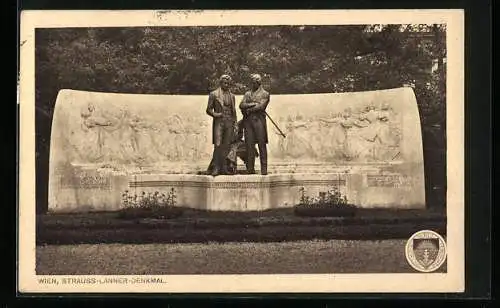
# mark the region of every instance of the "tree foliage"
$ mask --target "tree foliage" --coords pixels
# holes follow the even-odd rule
[[[235,80],[233,91],[238,94],[246,92],[250,74],[256,72],[263,74],[264,86],[273,94],[281,94],[362,91],[399,87],[409,83],[414,86],[420,110],[426,150],[445,152],[445,27],[440,25],[355,25],[351,26],[287,26],[181,27],[80,28],[36,29],[36,63],[37,151],[41,158],[39,166],[42,170],[47,167],[51,119],[56,96],[59,90],[65,88],[109,92],[161,94],[206,94],[216,86],[218,77],[224,73],[230,74]],[[444,166],[443,159],[432,154],[425,166]],[[444,182],[443,176],[431,176],[433,183]],[[431,68],[437,64],[438,68],[434,73]]]

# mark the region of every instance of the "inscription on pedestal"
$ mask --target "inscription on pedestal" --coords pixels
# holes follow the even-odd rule
[[[402,175],[396,174],[391,174],[389,175],[367,175],[367,185],[370,187],[395,187],[393,188],[409,186],[409,178]]]
[[[345,186],[346,182],[345,178],[340,178],[338,179],[330,180],[326,179],[308,180],[277,180],[269,182],[228,182],[214,182],[192,181],[177,181],[161,180],[129,181],[129,188],[140,187],[194,187],[205,188],[228,189],[243,189],[274,188],[282,187],[303,186]]]
[[[61,187],[66,188],[73,188],[94,189],[102,189],[111,190],[111,185],[110,178],[98,174],[88,173],[81,173],[74,176],[75,177],[63,176],[61,178]]]

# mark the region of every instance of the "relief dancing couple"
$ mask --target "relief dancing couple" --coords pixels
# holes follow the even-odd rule
[[[255,158],[260,157],[261,175],[267,175],[267,148],[268,138],[265,111],[270,99],[270,95],[262,86],[262,77],[258,74],[251,75],[251,90],[246,92],[239,106],[243,117],[241,121],[237,122],[235,102],[235,96],[229,90],[231,79],[230,75],[223,75],[220,79],[220,86],[209,94],[209,98],[206,113],[213,117],[212,134],[212,140],[214,147],[213,156],[207,171],[211,175],[215,176],[223,174],[236,174],[237,156],[245,162],[246,168],[248,174],[255,174]],[[258,153],[255,146],[258,145]]]

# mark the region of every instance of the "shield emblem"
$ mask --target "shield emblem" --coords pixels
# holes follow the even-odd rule
[[[413,239],[413,246],[414,254],[416,259],[424,268],[428,268],[430,266],[435,262],[439,252],[439,241],[438,237],[433,239]]]

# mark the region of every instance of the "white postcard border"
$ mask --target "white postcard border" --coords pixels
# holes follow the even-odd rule
[[[236,292],[240,293],[297,292],[305,293],[312,292],[362,292],[366,293],[377,292],[405,293],[422,292],[463,292],[465,283],[464,260],[464,65],[464,10],[308,10],[250,11],[198,11],[23,11],[21,15],[20,60],[20,122],[19,215],[18,286],[19,292],[91,293],[96,292],[114,293],[118,292],[173,293]],[[35,200],[35,70],[34,28],[83,27],[179,26],[207,25],[308,25],[391,24],[417,24],[446,23],[447,27],[447,222],[447,273],[383,274],[358,274],[220,275],[114,276],[37,276],[35,272],[36,251],[35,238],[36,205]],[[63,278],[73,278],[99,280],[105,277],[125,278],[129,281],[138,281],[134,278],[160,277],[163,283],[142,283],[104,284],[99,283],[63,284]],[[56,284],[41,284],[39,278],[53,278]]]

